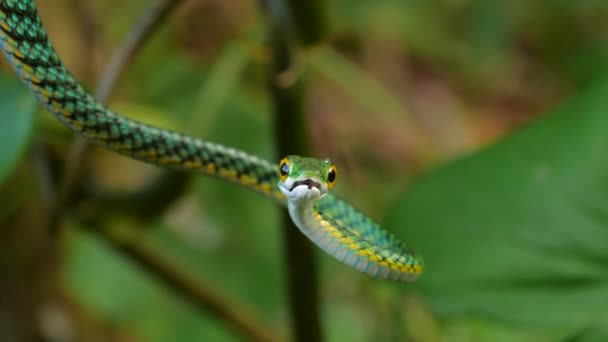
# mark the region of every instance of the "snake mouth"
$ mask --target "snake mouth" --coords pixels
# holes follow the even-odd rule
[[[298,186],[305,185],[309,188],[307,189],[311,189],[314,187],[321,191],[321,184],[318,182],[314,180],[309,178],[310,179],[299,180],[294,182],[290,190],[291,191],[292,191]]]

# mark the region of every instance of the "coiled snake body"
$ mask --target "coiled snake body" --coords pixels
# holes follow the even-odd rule
[[[113,151],[147,162],[161,166],[204,173],[234,182],[268,196],[287,206],[293,221],[303,233],[326,252],[348,265],[373,276],[407,282],[415,280],[423,269],[423,261],[403,243],[344,201],[328,192],[336,177],[336,168],[330,161],[294,156],[289,156],[282,160],[278,168],[273,164],[239,150],[144,124],[119,115],[95,100],[69,73],[51,44],[39,17],[34,0],[0,0],[0,42],[4,54],[19,76],[44,106],[72,131],[95,143]]]

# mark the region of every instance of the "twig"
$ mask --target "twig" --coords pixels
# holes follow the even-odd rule
[[[56,190],[50,165],[50,162],[48,154],[43,145],[39,143],[35,143],[32,152],[32,163],[34,167],[34,171],[36,172],[36,177],[39,181],[39,186],[41,198],[44,208],[45,215],[48,215],[52,206],[53,201],[56,197]]]
[[[52,298],[45,300],[42,304],[37,307],[37,314],[42,337],[37,341],[131,341],[132,337],[127,327],[115,325],[102,319],[99,315],[92,312],[76,298],[73,293],[62,287],[57,287],[52,289]]]
[[[278,341],[282,340],[271,328],[258,321],[242,307],[230,302],[227,298],[208,287],[190,272],[171,261],[169,256],[163,254],[139,235],[138,231],[114,233],[110,230],[104,229],[98,229],[99,235],[110,242],[111,246],[126,255],[148,271],[160,282],[178,294],[188,303],[193,303],[200,309],[212,313],[221,320],[229,325],[248,340],[263,341]],[[122,226],[121,230],[126,228]]]
[[[85,192],[85,196],[93,201],[95,205],[94,211],[89,215],[80,216],[86,223],[89,219],[94,220],[103,213],[119,213],[145,221],[149,220],[157,215],[151,215],[151,213],[162,213],[181,196],[186,191],[191,179],[190,175],[180,172],[174,172],[172,171],[163,173],[149,185],[136,191],[130,192],[107,192],[94,188]]]
[[[128,64],[132,61],[145,43],[168,16],[183,0],[156,0],[139,19],[119,49],[114,53],[97,86],[95,96],[102,104],[106,102],[120,77]],[[51,232],[57,232],[59,219],[66,204],[74,192],[79,180],[83,163],[88,147],[87,141],[77,136],[69,150],[58,192],[50,217],[50,224]]]
[[[98,101],[105,103],[111,94],[120,76],[152,34],[155,32],[174,10],[184,0],[156,0],[146,11],[140,18],[126,38],[124,42],[114,54],[104,72],[102,77],[97,85],[95,94]]]

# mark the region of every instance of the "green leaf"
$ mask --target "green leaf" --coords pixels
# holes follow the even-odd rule
[[[398,203],[386,221],[386,226],[401,230],[399,235],[409,242],[425,259],[426,271],[415,285],[436,312],[445,315],[471,314],[544,327],[574,328],[584,326],[608,313],[608,114],[608,81],[590,89],[550,114],[489,148],[434,172],[420,180]]]
[[[605,323],[607,322],[603,322],[594,326],[588,327],[576,332],[569,337],[567,341],[578,342],[602,342],[608,340],[608,328]]]
[[[0,166],[0,183],[1,185],[12,172],[21,158],[29,141],[33,125],[33,116],[36,106],[36,102],[34,97],[23,84],[20,83],[14,78],[5,73],[0,73]]]
[[[224,328],[208,315],[202,314],[186,302],[180,300],[156,282],[155,278],[124,258],[96,236],[82,229],[71,229],[65,237],[64,246],[65,261],[62,268],[62,282],[64,287],[88,310],[117,326],[147,341],[171,341],[204,340],[223,341],[231,339]]]
[[[558,331],[547,332],[524,329],[517,329],[492,320],[460,318],[451,321],[444,325],[443,336],[443,341],[457,342],[472,341],[513,342],[511,341],[526,342],[539,342],[564,341],[568,336]]]

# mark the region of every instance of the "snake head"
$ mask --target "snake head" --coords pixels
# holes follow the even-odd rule
[[[319,199],[328,193],[329,189],[335,184],[337,174],[337,170],[334,164],[330,160],[326,160],[290,155],[280,161],[278,171],[280,179],[278,185],[281,192],[290,200],[315,200]]]

